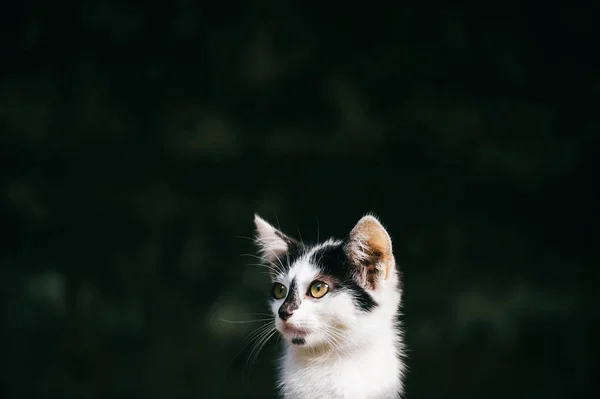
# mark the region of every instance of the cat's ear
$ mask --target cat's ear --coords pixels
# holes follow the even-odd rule
[[[348,242],[346,248],[348,255],[355,270],[354,274],[359,284],[367,289],[375,289],[380,281],[387,279],[395,266],[395,262],[392,250],[392,243],[389,234],[377,218],[371,215],[366,215],[360,219],[350,233]]]
[[[258,247],[259,252],[261,256],[268,261],[272,262],[277,261],[289,250],[289,246],[293,244],[293,239],[287,236],[263,219],[257,214],[254,215],[254,220],[256,231],[255,241]]]

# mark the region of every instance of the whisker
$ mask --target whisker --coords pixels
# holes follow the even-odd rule
[[[245,256],[254,258],[259,260],[263,261],[265,260],[261,257],[253,254],[249,254],[243,253],[238,256]]]
[[[354,346],[351,342],[346,339],[348,336],[348,332],[339,329],[332,326],[322,326],[321,328],[324,337],[332,347],[334,351],[341,354],[345,354]],[[342,347],[342,341],[348,341]]]
[[[278,262],[277,264],[267,259],[263,256],[259,256],[252,254],[242,254],[239,256],[247,256],[252,257],[261,261],[262,262],[266,262],[278,270],[280,270],[281,274],[285,268],[279,256],[270,248],[263,246],[262,245],[262,250],[268,250]]]
[[[251,263],[252,264],[247,264],[247,266],[252,266],[265,268],[267,269],[271,272],[275,274],[281,273],[280,272],[280,271],[272,266],[270,265],[263,264]]]
[[[268,262],[271,264],[279,270],[280,270],[280,273],[284,273],[285,267],[282,262],[278,255],[270,248],[265,248],[268,249],[270,251],[277,261],[279,266],[278,266],[272,262]],[[289,264],[289,261],[288,262]]]
[[[320,231],[319,225],[319,221],[318,217],[316,217],[317,225],[317,242],[320,242],[320,236],[319,229]]]
[[[246,364],[249,370],[253,366],[260,352],[264,347],[269,340],[277,331],[274,325],[270,328],[272,329],[268,329],[263,333],[262,333],[260,338],[255,341],[255,344],[249,354],[248,359]]]
[[[297,230],[297,231],[301,242],[304,247],[304,242],[302,238],[301,232],[300,231],[298,227]]]
[[[266,266],[270,266],[274,272],[279,273],[283,273],[284,267],[280,260],[276,255],[277,254],[273,253],[276,257],[279,263],[279,265],[274,263],[263,257],[258,256],[253,254],[240,254],[240,256],[244,256],[251,257],[258,260],[262,262],[267,262],[265,263],[267,264],[263,263],[260,265]],[[271,252],[273,252],[272,249]]]
[[[279,220],[276,211],[275,213],[275,217],[277,225],[278,230],[282,231],[281,230],[281,228]]]
[[[270,321],[271,319],[272,318],[268,318],[266,319],[247,320],[238,320],[240,321],[233,320],[219,319],[220,321],[235,324],[241,324],[259,322]]]
[[[254,341],[271,328],[272,328],[272,323],[265,323],[264,325],[260,326],[251,332],[246,338],[243,342],[241,348],[238,352],[232,359],[232,361],[240,355],[244,350],[246,348]]]
[[[255,242],[256,240],[256,238],[252,237],[243,236],[235,235],[233,236],[232,237],[232,238],[236,238],[245,239]]]

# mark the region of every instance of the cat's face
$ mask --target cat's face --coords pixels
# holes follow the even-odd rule
[[[391,240],[382,225],[372,216],[363,217],[345,240],[330,240],[314,245],[306,245],[284,234],[256,215],[257,241],[261,255],[271,270],[272,285],[270,294],[270,304],[277,329],[290,344],[306,347],[334,346],[353,339],[361,323],[361,319],[365,319],[381,305],[377,299],[381,297],[381,287],[391,274],[395,275],[395,265],[391,249]]]

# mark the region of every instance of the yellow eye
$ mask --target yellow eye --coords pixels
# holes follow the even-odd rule
[[[287,289],[283,284],[279,283],[274,283],[273,288],[272,294],[275,299],[282,299],[286,297],[287,293]]]
[[[319,281],[317,280],[312,283],[309,290],[309,295],[313,297],[318,299],[323,297],[328,291],[329,290],[329,286],[325,282]]]

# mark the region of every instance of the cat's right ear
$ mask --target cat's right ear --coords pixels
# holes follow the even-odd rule
[[[257,214],[254,215],[254,220],[256,231],[255,241],[258,247],[259,253],[265,260],[272,262],[278,261],[281,257],[285,255],[293,241],[294,240],[290,238],[263,219]]]

